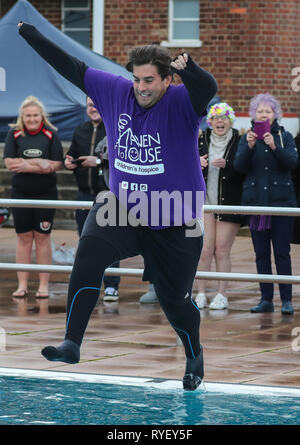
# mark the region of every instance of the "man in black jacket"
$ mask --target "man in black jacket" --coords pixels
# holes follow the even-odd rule
[[[91,98],[87,97],[86,110],[89,120],[80,124],[76,127],[72,138],[72,142],[65,159],[65,167],[74,172],[78,188],[76,199],[78,201],[93,201],[98,193],[104,190],[109,190],[104,178],[102,167],[102,160],[97,154],[97,144],[106,137],[106,130],[102,119]],[[104,275],[104,286],[105,290],[104,301],[118,301],[118,291],[120,280],[120,276],[110,276]],[[89,211],[88,210],[76,209],[76,220],[79,236],[80,236]],[[119,261],[112,266],[119,267]]]

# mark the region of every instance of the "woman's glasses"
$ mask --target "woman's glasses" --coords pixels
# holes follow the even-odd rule
[[[210,119],[214,121],[220,120],[224,120],[223,121],[230,118],[227,117],[229,116],[223,115],[219,116],[214,116]]]

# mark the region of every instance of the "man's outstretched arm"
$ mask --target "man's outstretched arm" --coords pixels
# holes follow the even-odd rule
[[[86,90],[84,84],[84,75],[87,68],[88,68],[85,63],[72,56],[45,37],[32,25],[20,22],[19,25],[19,33],[36,52],[57,71],[64,77],[79,88],[86,93]]]
[[[171,64],[172,70],[180,76],[190,96],[191,102],[196,113],[199,116],[203,115],[206,111],[207,106],[210,101],[215,95],[217,91],[217,84],[215,78],[207,71],[196,64],[188,54],[185,53],[178,56]]]

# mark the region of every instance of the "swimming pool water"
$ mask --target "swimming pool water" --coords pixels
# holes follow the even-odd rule
[[[0,425],[184,425],[300,425],[300,397],[265,395],[241,394],[230,394],[219,392],[211,392],[199,389],[193,392],[186,392],[180,389],[161,389],[154,387],[87,382],[7,376],[0,375]]]

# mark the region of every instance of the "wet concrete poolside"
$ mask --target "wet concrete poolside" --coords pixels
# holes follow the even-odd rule
[[[51,280],[49,300],[36,300],[34,295],[37,289],[37,273],[32,273],[28,300],[13,299],[11,295],[16,288],[16,272],[0,270],[0,333],[2,340],[0,344],[0,367],[78,372],[174,379],[182,379],[185,363],[184,353],[158,304],[140,305],[139,299],[149,286],[136,277],[121,277],[119,303],[104,303],[101,296],[91,318],[81,350],[80,364],[71,365],[46,361],[40,354],[41,348],[49,344],[58,345],[64,337],[66,296],[68,283],[68,274],[54,273]],[[295,311],[293,316],[282,315],[277,285],[275,285],[275,312],[267,314],[251,314],[248,309],[257,303],[260,295],[257,283],[228,282],[229,309],[224,311],[201,310],[201,341],[205,349],[205,381],[300,387],[300,285],[293,285],[293,303]],[[250,238],[246,236],[237,236],[232,253],[232,272],[256,273],[253,250]],[[13,229],[1,227],[0,232],[0,263],[15,262],[15,249],[16,237]],[[77,237],[75,230],[53,230],[53,236],[56,246],[64,242],[69,246],[76,247]],[[292,245],[293,274],[300,275],[300,246]],[[143,268],[143,262],[141,256],[121,262],[121,267]],[[210,282],[208,296],[214,297],[215,282]]]

